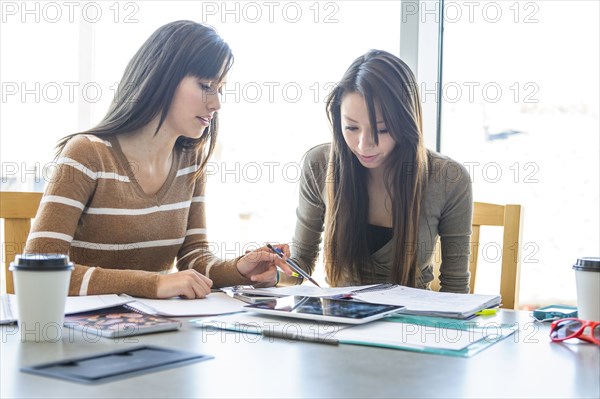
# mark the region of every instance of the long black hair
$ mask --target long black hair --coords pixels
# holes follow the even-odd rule
[[[118,86],[114,99],[107,113],[98,125],[86,131],[66,136],[57,143],[57,157],[69,139],[77,134],[114,135],[133,131],[148,124],[159,115],[159,121],[155,134],[159,131],[166,117],[175,92],[180,82],[187,76],[192,76],[221,82],[233,64],[233,55],[228,45],[213,28],[191,21],[182,20],[169,23],[156,30],[146,41],[131,59]],[[183,137],[177,139],[176,146],[182,149],[191,149],[199,151],[205,149],[206,153],[201,166],[204,166],[214,149],[218,128],[218,116],[215,112],[211,124],[198,139]]]
[[[367,186],[367,172],[347,145],[343,137],[340,109],[344,96],[349,93],[359,93],[364,99],[368,109],[373,142],[378,143],[376,109],[379,109],[386,127],[396,143],[384,167],[384,181],[387,192],[392,200],[394,255],[391,282],[415,287],[418,272],[416,248],[421,199],[426,182],[427,156],[422,133],[422,112],[416,79],[409,67],[397,57],[385,51],[371,50],[354,61],[327,99],[327,112],[333,133],[327,184],[328,203],[325,220],[325,266],[329,283],[337,286],[347,271],[361,282],[368,283],[374,278],[367,241],[367,233],[369,200]]]

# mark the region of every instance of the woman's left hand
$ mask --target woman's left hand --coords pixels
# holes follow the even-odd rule
[[[266,247],[262,247],[247,253],[237,261],[237,267],[240,273],[254,282],[261,283],[271,283],[274,285],[277,281],[277,266],[281,268],[286,274],[291,274],[292,270],[284,261]],[[281,248],[286,254],[285,249]]]

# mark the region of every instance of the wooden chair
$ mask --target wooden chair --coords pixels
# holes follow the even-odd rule
[[[471,242],[471,255],[469,260],[470,282],[470,292],[473,293],[475,289],[480,233],[480,226],[503,226],[503,231],[500,288],[500,293],[502,297],[502,308],[517,309],[520,281],[520,248],[522,244],[522,225],[523,211],[521,205],[499,205],[487,203],[474,202]],[[436,248],[434,268],[434,279],[431,285],[432,290],[439,290],[440,286],[439,279],[439,269],[441,261],[439,239]]]
[[[6,279],[6,293],[14,293],[14,288],[12,274],[8,269],[10,264],[14,259],[16,255],[20,254],[24,251],[26,242],[31,226],[31,220],[35,217],[43,194],[35,192],[0,192],[0,218],[4,220],[4,239],[3,246],[5,275]]]

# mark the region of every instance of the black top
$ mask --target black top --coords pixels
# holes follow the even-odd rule
[[[369,252],[371,255],[376,252],[380,249],[392,239],[393,235],[393,229],[385,227],[368,224],[367,229],[367,241]]]

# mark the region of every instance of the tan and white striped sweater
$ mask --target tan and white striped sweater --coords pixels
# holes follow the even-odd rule
[[[212,279],[215,287],[252,283],[237,271],[236,260],[224,261],[212,255],[207,241],[205,211],[205,180],[196,174],[200,161],[195,151],[175,150],[172,167],[164,184],[157,194],[148,196],[135,180],[136,166],[128,163],[115,136],[77,135],[68,142],[57,161],[56,169],[44,195],[28,239],[25,253],[67,253],[76,266],[72,274],[69,295],[85,295],[115,293],[124,293],[134,296],[156,298],[158,273],[171,270],[175,258],[177,270],[185,270],[192,267]]]

